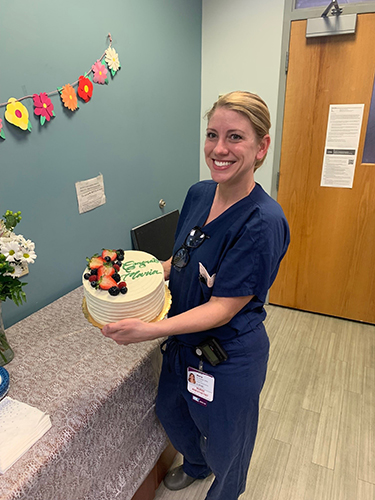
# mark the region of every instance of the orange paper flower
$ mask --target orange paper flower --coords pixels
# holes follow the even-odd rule
[[[62,87],[61,94],[61,98],[65,107],[72,111],[76,110],[78,106],[77,97],[76,93],[74,89],[70,84],[67,84]]]

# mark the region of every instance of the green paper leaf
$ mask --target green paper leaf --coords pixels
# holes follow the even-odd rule
[[[61,94],[62,90],[62,87],[58,87],[57,89],[60,94]]]
[[[105,79],[105,84],[108,84],[108,79]]]
[[[1,139],[5,140],[5,136],[3,130],[1,130],[0,134],[0,138],[3,138]]]
[[[111,70],[112,77],[114,77],[116,73],[116,71],[112,69]]]
[[[29,120],[27,130],[30,131],[32,130],[32,126]]]
[[[55,117],[56,116],[54,110],[52,112],[53,117]]]
[[[106,64],[105,59],[104,57],[103,60],[101,62],[104,66]]]
[[[44,115],[43,117],[41,114],[40,118],[40,122],[41,126],[43,126],[45,122],[46,119]]]

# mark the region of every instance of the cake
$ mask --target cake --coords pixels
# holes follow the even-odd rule
[[[125,251],[121,250],[103,250],[101,255],[96,254],[91,259],[87,259],[88,263],[82,277],[87,312],[96,323],[101,326],[127,318],[137,318],[147,322],[155,320],[163,310],[165,302],[165,294],[164,273],[162,265],[155,257],[148,253],[140,251]]]

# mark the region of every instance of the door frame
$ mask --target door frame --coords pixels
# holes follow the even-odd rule
[[[282,33],[280,66],[279,81],[279,88],[277,102],[273,162],[272,165],[271,196],[277,201],[278,187],[278,182],[280,166],[285,101],[286,94],[287,66],[291,28],[292,21],[321,17],[325,7],[323,6],[313,8],[295,9],[296,0],[284,0],[284,12]],[[375,12],[375,1],[364,3],[352,4],[343,3],[338,0],[339,5],[343,10],[342,15],[356,13],[358,14]],[[327,0],[327,7],[330,1]]]

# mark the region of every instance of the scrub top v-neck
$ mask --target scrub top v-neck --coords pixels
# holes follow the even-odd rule
[[[191,187],[185,200],[178,223],[173,254],[181,247],[192,228],[199,225],[207,237],[197,249],[189,249],[189,262],[183,269],[177,269],[172,266],[170,278],[170,286],[172,297],[170,316],[176,315],[205,303],[213,296],[222,297],[255,296],[228,324],[208,331],[178,336],[179,340],[194,346],[208,336],[214,336],[223,341],[232,339],[249,332],[265,319],[266,314],[263,306],[269,288],[275,279],[281,260],[285,253],[289,242],[289,231],[287,222],[280,206],[257,184],[248,196],[240,200],[208,224],[204,225],[210,212],[217,186],[214,181],[202,181]]]

